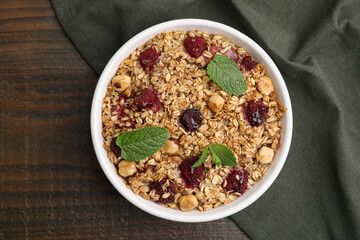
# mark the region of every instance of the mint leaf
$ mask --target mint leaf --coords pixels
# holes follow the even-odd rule
[[[215,164],[219,167],[218,163],[217,163],[220,159],[220,164],[226,165],[229,166],[234,166],[238,165],[234,154],[227,146],[220,144],[214,144],[210,146],[210,150],[212,154],[212,157]]]
[[[247,89],[247,85],[246,80],[242,74],[239,68],[234,61],[230,58],[226,56],[220,54],[216,54],[213,59],[207,66],[207,73],[211,79],[221,87],[223,91],[235,95],[244,95]]]
[[[218,168],[221,166],[222,162],[218,155],[217,155],[215,151],[214,152],[211,146],[210,147],[211,154],[212,156],[212,160],[216,165]]]
[[[194,163],[192,167],[194,168],[199,166],[206,160],[208,153],[209,149],[212,157],[212,161],[216,164],[217,168],[221,166],[221,164],[230,166],[234,166],[238,165],[236,158],[234,154],[227,146],[220,144],[214,144],[212,145],[208,145],[203,151],[201,156],[198,161]]]
[[[206,160],[208,153],[209,146],[207,146],[203,151],[201,156],[199,160],[198,161],[194,163],[192,167],[194,168],[199,166]]]
[[[121,149],[121,156],[125,159],[131,161],[139,161],[147,157],[152,155],[161,149],[164,145],[168,138],[169,132],[166,128],[158,127],[147,127],[145,128],[126,132],[117,137],[116,143]]]

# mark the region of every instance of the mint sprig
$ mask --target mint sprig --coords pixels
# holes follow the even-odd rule
[[[220,144],[214,144],[210,146],[210,149],[212,153],[212,157],[216,156],[216,158],[220,159],[221,163],[221,164],[229,166],[234,166],[238,165],[234,154],[227,146]],[[218,167],[220,166],[218,165],[217,165]]]
[[[206,159],[208,154],[209,146],[207,146],[203,151],[201,156],[199,160],[198,161],[194,163],[192,167],[195,167],[193,168],[200,166]]]
[[[226,56],[220,54],[216,54],[213,59],[207,66],[207,73],[211,79],[221,87],[223,91],[235,95],[243,95],[246,93],[247,87],[246,79],[245,78],[236,64],[232,59]]]
[[[166,128],[158,127],[147,127],[140,129],[126,132],[117,137],[116,143],[121,149],[121,157],[129,161],[139,161],[148,157],[152,155],[161,149],[164,145],[168,138],[169,132]]]
[[[221,164],[229,166],[234,166],[238,165],[234,154],[227,146],[220,144],[212,144],[214,145],[209,145],[204,149],[200,158],[197,162],[194,163],[192,167],[197,167],[201,165],[206,159],[208,154],[209,149],[212,157],[212,161],[216,164],[217,168],[221,166]]]

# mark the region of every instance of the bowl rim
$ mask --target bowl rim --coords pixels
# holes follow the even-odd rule
[[[169,220],[181,222],[202,222],[220,219],[236,213],[247,207],[261,197],[272,184],[279,174],[286,160],[290,148],[293,129],[293,119],[292,108],[289,94],[284,80],[280,72],[271,58],[258,44],[241,32],[231,27],[224,24],[208,20],[191,18],[187,18],[168,21],[157,24],[142,31],[130,39],[116,51],[105,67],[97,83],[92,102],[90,120],[91,136],[96,156],[103,171],[110,182],[116,188],[119,193],[134,205],[146,212],[158,217]],[[253,192],[246,200],[236,204],[231,203],[227,204],[233,206],[216,211],[220,206],[214,209],[204,212],[193,211],[187,212],[165,208],[157,204],[136,195],[130,190],[132,194],[126,194],[127,189],[120,176],[114,171],[115,167],[109,160],[103,145],[101,114],[101,107],[103,98],[107,92],[103,93],[104,85],[107,86],[110,80],[114,75],[114,66],[118,66],[128,55],[121,59],[121,55],[136,43],[135,49],[145,43],[149,38],[143,39],[147,35],[155,35],[169,29],[183,29],[184,26],[191,26],[193,25],[203,28],[216,28],[225,35],[231,33],[237,39],[246,43],[248,51],[253,55],[258,55],[262,59],[263,66],[265,60],[267,67],[267,71],[270,68],[279,86],[277,93],[281,90],[284,100],[282,104],[286,105],[287,111],[282,120],[284,125],[286,125],[286,132],[282,129],[281,147],[276,156],[279,160],[271,173],[270,178],[267,172],[265,177],[269,178],[258,187]],[[144,203],[141,199],[152,203],[150,204]],[[257,186],[261,181],[248,190],[248,191]],[[195,30],[195,28],[186,28],[189,30]],[[113,169],[109,169],[112,164]],[[99,125],[100,120],[101,126]]]

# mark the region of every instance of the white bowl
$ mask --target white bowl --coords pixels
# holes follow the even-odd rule
[[[153,26],[139,33],[124,44],[113,56],[108,63],[103,71],[97,84],[93,99],[91,111],[91,132],[94,148],[99,162],[105,174],[114,187],[129,201],[139,208],[149,213],[158,217],[170,220],[182,222],[202,222],[214,220],[226,217],[244,209],[258,199],[271,185],[277,177],[285,162],[290,146],[293,128],[292,109],[288,91],[282,76],[273,61],[263,49],[251,39],[235,29],[220,23],[206,20],[196,19],[181,19],[166,22]],[[273,161],[262,180],[257,183],[242,195],[229,204],[223,205],[211,210],[203,212],[195,210],[187,212],[165,208],[153,202],[134,194],[131,190],[127,188],[118,174],[115,167],[107,157],[107,153],[103,146],[101,111],[102,101],[106,93],[108,84],[116,73],[119,65],[132,52],[138,47],[144,44],[147,40],[164,31],[171,31],[174,30],[200,30],[207,33],[220,34],[227,37],[238,45],[245,48],[253,56],[255,60],[263,64],[269,77],[273,80],[274,86],[278,97],[281,103],[287,107],[287,111],[282,119],[283,125],[280,150],[276,153]]]

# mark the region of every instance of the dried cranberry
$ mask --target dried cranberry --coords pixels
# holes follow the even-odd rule
[[[187,37],[184,42],[184,46],[188,54],[192,57],[199,58],[197,57],[201,56],[206,47],[205,39],[200,37]]]
[[[155,193],[160,196],[159,200],[155,202],[162,204],[170,203],[174,202],[175,198],[175,194],[177,193],[177,189],[173,181],[168,179],[164,179],[159,182],[154,182],[150,183],[149,188],[151,192],[154,188],[155,189]],[[162,198],[161,196],[166,193],[170,193],[170,196],[166,198]],[[166,187],[164,187],[164,185],[168,180],[168,186]]]
[[[205,57],[204,56],[204,60],[205,64],[207,64],[212,60],[216,53],[217,53],[223,48],[219,47],[214,46],[216,45],[211,45],[209,51],[212,55],[212,57],[211,58]]]
[[[186,188],[190,188],[192,189],[198,186],[200,186],[199,185],[203,178],[203,173],[205,169],[204,165],[203,164],[198,167],[194,168],[192,167],[193,165],[198,159],[197,157],[191,157],[184,160],[183,160],[179,166],[180,170],[180,177],[184,180]]]
[[[237,51],[233,48],[231,47],[230,49],[226,51],[223,55],[224,55],[232,59],[236,63],[238,62],[239,58]]]
[[[111,111],[112,115],[115,115],[112,113],[116,112],[116,116],[117,114],[118,118],[120,118],[124,116],[124,110],[128,108],[128,106],[127,97],[125,96],[120,96],[118,100],[117,99],[118,104],[114,106],[112,106]]]
[[[110,147],[111,151],[115,154],[117,158],[121,156],[121,149],[116,143],[116,138],[113,138],[110,143]]]
[[[224,55],[232,59],[233,60],[238,64],[239,58],[237,51],[232,47],[229,49],[224,53],[221,55]],[[204,60],[207,65],[213,58],[216,54],[217,53],[218,53],[223,49],[220,47],[216,47],[215,45],[211,45],[209,51],[212,55],[212,58],[209,58],[205,57]]]
[[[186,109],[181,115],[179,120],[181,124],[186,130],[191,132],[192,131],[196,130],[200,127],[202,119],[202,115],[200,111],[197,109]]]
[[[162,105],[162,103],[158,94],[156,90],[152,90],[148,88],[145,88],[141,94],[137,97],[135,101],[138,106],[140,109],[144,109],[151,108],[154,113],[155,113],[161,109]]]
[[[230,172],[226,178],[227,185],[225,186],[226,191],[232,191],[237,192],[241,194],[243,194],[247,188],[247,181],[248,183],[247,176],[247,171],[243,169],[237,168],[236,168]]]
[[[261,125],[268,116],[268,109],[261,101],[253,102],[255,101],[250,101],[243,104],[243,114],[245,119],[252,127]]]
[[[179,143],[178,139],[173,138],[169,138],[169,140],[173,142],[178,145],[179,145]]]
[[[209,57],[204,57],[205,66],[206,65],[213,59],[207,58]]]
[[[252,59],[250,56],[245,56],[242,60],[240,66],[242,71],[245,72],[249,71],[255,68],[255,67],[257,63],[253,60]]]
[[[111,109],[112,115],[117,115],[119,119],[120,118],[123,117],[124,113],[125,107],[120,105],[115,105],[117,106],[112,106]]]
[[[216,47],[215,45],[211,45],[210,50],[209,50],[213,57],[214,56],[215,56],[216,53],[220,52],[221,49],[222,51],[222,48],[220,47]]]
[[[149,72],[152,68],[160,54],[156,52],[155,48],[152,47],[145,50],[140,54],[139,59],[141,65],[143,69],[147,72]]]

